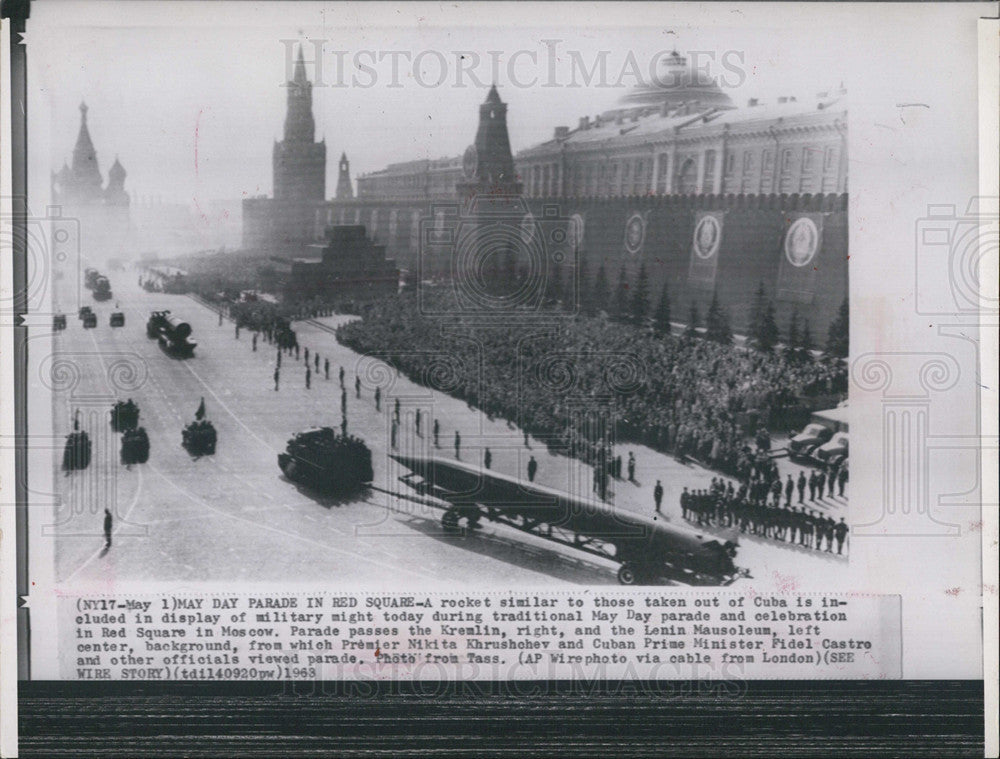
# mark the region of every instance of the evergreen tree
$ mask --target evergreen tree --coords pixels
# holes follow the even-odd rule
[[[618,275],[618,281],[612,306],[611,317],[617,320],[623,320],[627,318],[629,305],[629,287],[625,265],[623,262]]]
[[[692,301],[689,311],[688,323],[685,328],[683,335],[686,337],[693,337],[697,336],[697,329],[700,320],[696,303]]]
[[[665,335],[671,334],[671,312],[669,296],[667,284],[665,283],[663,287],[659,304],[654,315],[654,325],[658,333]]]
[[[748,334],[752,340],[757,341],[761,332],[767,301],[763,281],[760,281],[754,300],[752,308]]]
[[[804,356],[809,357],[814,347],[808,319],[804,320],[804,326],[800,338],[800,343],[799,348]]]
[[[603,261],[596,275],[591,295],[592,307],[595,313],[599,313],[607,310],[610,296],[607,275]]]
[[[789,321],[788,336],[786,342],[786,347],[793,350],[801,347],[801,333],[797,308],[794,308]]]
[[[632,321],[639,326],[644,326],[648,310],[649,288],[647,272],[644,261],[640,266],[637,276],[635,287],[632,294],[631,313]]]
[[[767,352],[772,350],[778,341],[780,334],[775,319],[773,303],[768,301],[763,313],[756,338],[756,346],[759,350]]]
[[[728,321],[728,316],[721,307],[718,300],[717,291],[714,291],[711,303],[706,318],[706,331],[705,336],[709,339],[724,344],[731,344],[732,340],[732,333]]]
[[[838,314],[829,327],[826,353],[840,357],[847,357],[849,353],[849,306],[847,297],[845,297],[839,309]]]

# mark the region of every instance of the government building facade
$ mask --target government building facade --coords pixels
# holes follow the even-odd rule
[[[761,284],[774,303],[779,327],[784,329],[793,311],[810,320],[812,335],[822,338],[847,294],[848,111],[843,87],[823,91],[809,98],[790,96],[767,102],[752,99],[738,105],[712,81],[691,72],[684,57],[676,53],[665,61],[664,83],[638,87],[608,111],[580,117],[575,127],[555,126],[551,139],[511,155],[507,135],[508,115],[495,87],[480,106],[480,128],[473,145],[461,156],[406,162],[358,177],[355,196],[298,203],[293,228],[255,221],[256,204],[276,201],[244,202],[245,247],[271,249],[322,241],[328,226],[359,225],[404,269],[432,279],[447,276],[448,266],[430,255],[421,241],[421,220],[445,218],[444,205],[463,206],[472,193],[517,193],[523,204],[524,223],[556,214],[567,221],[572,243],[569,272],[585,288],[602,267],[612,288],[622,276],[632,283],[643,269],[653,302],[666,284],[676,320],[684,321],[692,305],[703,314],[716,294],[738,331],[747,327],[755,293]],[[511,176],[483,178],[483,165],[502,166],[506,149]],[[498,137],[482,144],[484,128]],[[511,113],[510,128],[516,133],[517,114]]]

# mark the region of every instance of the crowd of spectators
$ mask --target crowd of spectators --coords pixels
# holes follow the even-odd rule
[[[649,329],[609,321],[602,317],[575,317],[556,327],[495,323],[483,325],[457,318],[448,322],[425,316],[416,298],[406,295],[373,304],[361,320],[339,326],[337,339],[359,353],[380,356],[412,380],[463,399],[491,416],[515,422],[526,432],[591,464],[607,461],[607,446],[616,442],[635,442],[699,462],[735,476],[744,477],[757,458],[756,449],[769,447],[764,426],[778,424],[789,409],[808,407],[811,398],[846,393],[846,368],[842,360],[810,357],[793,359],[779,351],[763,352],[735,345],[724,345],[695,337],[657,334]]]

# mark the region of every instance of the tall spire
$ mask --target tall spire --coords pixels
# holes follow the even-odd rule
[[[340,200],[349,199],[353,199],[354,195],[353,188],[350,177],[349,162],[346,156],[346,152],[343,152],[339,163],[339,171],[338,182],[336,190],[336,199]]]
[[[278,200],[298,200],[323,201],[325,196],[325,169],[326,147],[324,142],[315,142],[315,123],[312,111],[312,85],[307,76],[303,50],[300,45],[291,80],[287,82],[287,109],[284,124],[283,140],[274,144],[273,155],[274,197]]]
[[[293,75],[293,81],[295,84],[302,85],[307,84],[308,80],[307,80],[304,57],[303,49],[300,43],[300,45]]]
[[[88,106],[82,101],[79,107],[81,115],[81,120],[76,144],[73,152],[72,169],[75,183],[82,193],[86,193],[91,188],[96,188],[98,193],[103,182],[98,166],[96,153],[89,132],[87,121]]]
[[[314,139],[315,128],[312,111],[311,84],[307,77],[302,47],[300,46],[297,60],[294,69],[292,81],[288,82],[287,112],[284,127],[284,137],[285,141],[313,143]]]
[[[507,105],[503,103],[494,83],[490,89],[486,98],[479,108],[479,124],[474,143],[466,152],[465,162],[466,180],[458,186],[459,194],[464,197],[477,193],[487,193],[511,195],[520,195],[523,186],[517,180],[506,122]]]

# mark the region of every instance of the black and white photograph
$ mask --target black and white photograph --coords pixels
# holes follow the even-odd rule
[[[840,8],[812,5],[473,3],[443,6],[306,2],[127,3],[40,1],[7,45],[24,72],[25,178],[8,194],[11,250],[14,379],[18,416],[4,432],[17,523],[18,667],[21,679],[226,681],[723,679],[983,679],[983,597],[990,593],[987,455],[995,446],[995,369],[996,211],[981,164],[979,63],[973,53],[991,4],[945,6]],[[946,629],[958,655],[939,650]]]
[[[849,562],[848,90],[841,74],[817,56],[814,66],[774,65],[757,74],[763,39],[704,30],[564,41],[503,32],[470,38],[468,54],[443,50],[459,29],[397,36],[399,51],[331,50],[336,41],[290,24],[280,39],[213,36],[184,55],[174,46],[133,39],[135,55],[93,58],[94,42],[65,51],[60,88],[52,91],[51,200],[76,248],[52,263],[52,352],[36,374],[38,394],[52,398],[53,494],[52,525],[56,581],[306,581],[335,577],[342,586],[645,584],[728,586],[743,579],[835,575]],[[139,68],[172,71],[183,86],[127,87]],[[492,59],[478,52],[497,46],[510,50]]]

